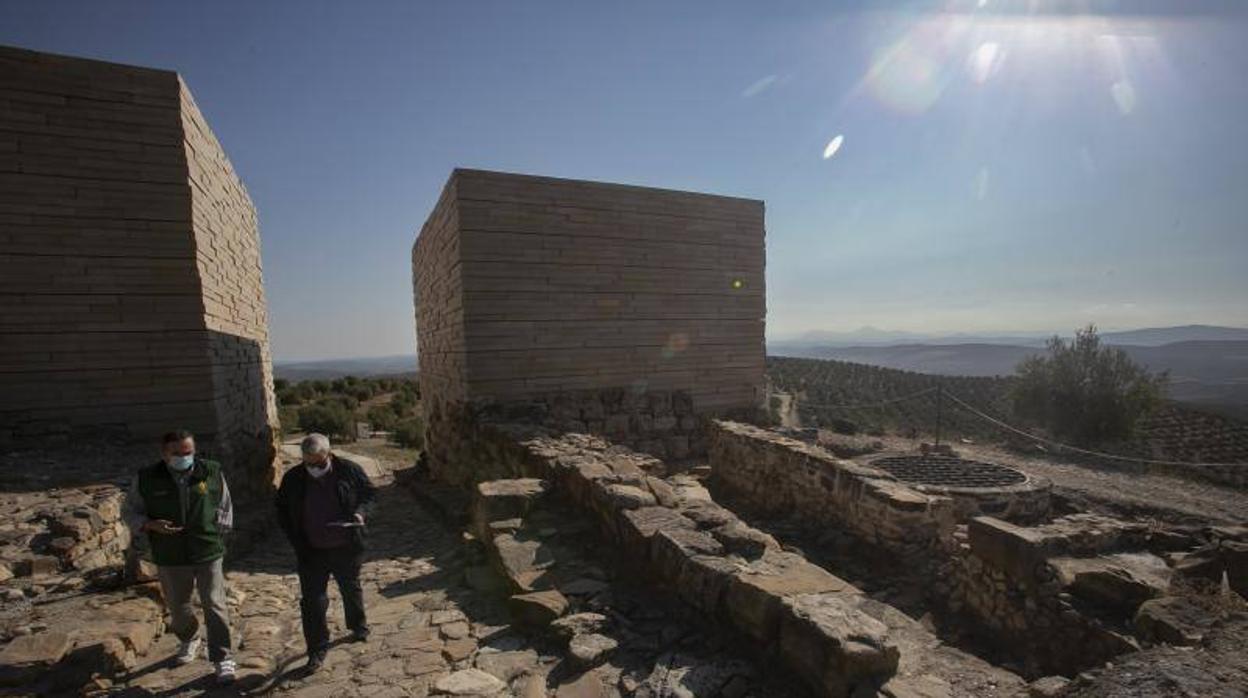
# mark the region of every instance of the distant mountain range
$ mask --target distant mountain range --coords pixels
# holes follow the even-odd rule
[[[851,332],[812,332],[795,339],[768,342],[768,355],[791,357],[833,359],[939,375],[987,376],[1012,374],[1020,360],[1042,352],[1050,333],[1012,333],[1000,336],[962,334],[931,336],[866,328]],[[1230,406],[1237,410],[1248,409],[1248,328],[1191,325],[1101,333],[1103,342],[1124,348],[1135,360],[1155,371],[1170,371],[1172,399],[1209,406]],[[289,380],[328,379],[349,375],[364,377],[416,374],[416,358],[413,354],[384,357],[274,363],[275,376]]]
[[[1050,337],[1056,334],[1069,337],[1069,333],[1047,332],[1016,332],[996,334],[957,333],[945,334],[921,333],[887,330],[866,326],[850,332],[813,331],[794,336],[776,339],[768,343],[769,351],[799,347],[856,347],[913,344],[940,345],[967,344],[983,344],[1043,347]],[[1248,341],[1248,328],[1201,325],[1182,326],[1103,332],[1099,333],[1105,343],[1120,345],[1152,346],[1189,341]]]
[[[1222,406],[1241,408],[1248,406],[1248,329],[1210,326],[1187,326],[1102,333],[1101,338],[1105,343],[1122,348],[1136,361],[1156,372],[1170,371],[1170,396],[1176,400],[1213,407]],[[930,374],[976,376],[1011,375],[1021,360],[1044,352],[1044,339],[1024,337],[989,338],[968,336],[959,341],[917,341],[849,346],[834,344],[809,344],[804,341],[769,343],[768,353],[777,356],[834,359]]]
[[[364,377],[407,375],[415,375],[417,364],[415,355],[398,355],[393,356],[307,361],[274,361],[274,374],[276,378],[294,381],[323,379],[328,380],[349,375]]]

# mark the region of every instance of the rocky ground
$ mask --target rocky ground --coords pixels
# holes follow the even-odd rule
[[[1222,624],[1206,637],[1198,647],[1157,647],[1126,656],[1101,669],[1081,675],[1071,685],[1066,696],[1072,698],[1248,698],[1248,616],[1240,615]]]
[[[781,696],[804,695],[802,689],[751,658],[748,650],[726,639],[684,607],[650,593],[596,550],[595,537],[572,526],[559,529],[561,545],[577,541],[594,575],[585,579],[586,596],[574,600],[576,614],[559,622],[585,625],[574,630],[595,640],[592,646],[568,647],[567,628],[531,630],[516,626],[478,552],[407,490],[394,484],[393,469],[406,465],[395,451],[366,443],[351,447],[378,456],[380,500],[370,524],[370,552],[362,575],[372,635],[366,644],[336,644],[321,672],[307,677],[300,671],[305,658],[298,613],[298,590],[293,558],[279,536],[274,536],[228,570],[240,672],[239,684],[229,691],[214,688],[206,660],[178,668],[168,661],[177,643],[171,635],[161,636],[131,674],[108,690],[115,695],[138,696],[234,695],[240,692],[306,696],[516,695],[521,696]],[[331,583],[331,631],[345,637],[340,600]]]

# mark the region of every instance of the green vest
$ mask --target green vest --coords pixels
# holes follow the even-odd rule
[[[164,519],[183,529],[171,535],[148,532],[148,538],[154,564],[160,566],[193,565],[212,561],[222,557],[225,551],[224,539],[216,523],[217,510],[222,498],[223,484],[220,464],[214,461],[195,459],[189,476],[186,511],[184,518],[176,480],[162,461],[139,471],[139,489],[148,519]]]

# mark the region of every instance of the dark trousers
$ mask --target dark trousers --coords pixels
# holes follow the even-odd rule
[[[304,637],[309,654],[326,650],[329,645],[329,634],[326,617],[329,603],[327,591],[330,575],[334,577],[343,600],[346,625],[352,630],[358,632],[367,631],[367,627],[362,590],[359,579],[363,553],[348,546],[330,549],[310,549],[299,562],[298,571],[301,593],[300,605]]]

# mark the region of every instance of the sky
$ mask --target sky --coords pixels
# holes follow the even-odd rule
[[[410,246],[452,169],[461,166],[701,191],[766,200],[768,338],[865,326],[930,333],[1070,330],[1090,322],[1109,329],[1203,323],[1248,327],[1248,3],[1204,1],[976,0],[933,2],[414,2],[176,2],[0,0],[0,44],[180,71],[246,185],[259,212],[273,354],[279,360],[411,354],[415,346],[410,270]]]

